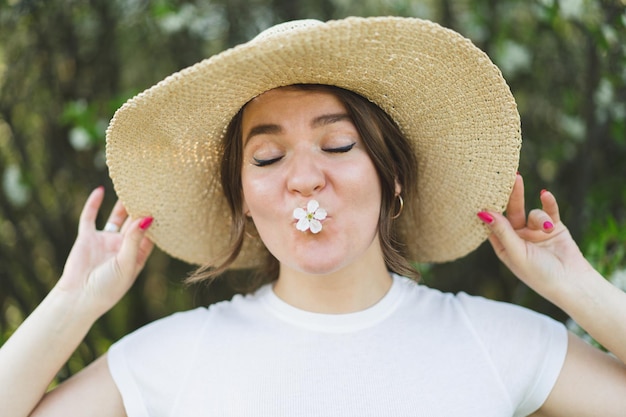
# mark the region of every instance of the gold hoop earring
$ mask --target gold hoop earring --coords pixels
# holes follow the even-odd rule
[[[393,216],[390,218],[393,220],[397,219],[401,214],[403,211],[404,205],[403,198],[398,193],[397,197],[399,201],[399,209],[397,213]]]

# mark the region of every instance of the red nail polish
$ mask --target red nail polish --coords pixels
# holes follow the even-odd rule
[[[145,230],[149,228],[152,223],[154,219],[153,217],[146,217],[140,222],[139,227],[141,230]]]
[[[477,215],[481,221],[482,221],[487,224],[489,224],[493,223],[494,219],[489,213],[485,212],[478,212]]]
[[[552,222],[548,221],[547,221],[543,223],[543,226],[544,230],[548,230],[553,228],[554,226]]]

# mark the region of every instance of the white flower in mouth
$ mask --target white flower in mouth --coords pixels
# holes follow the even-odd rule
[[[322,225],[321,221],[325,219],[327,215],[327,213],[325,209],[319,207],[319,203],[315,200],[309,200],[306,210],[302,208],[296,208],[293,212],[293,217],[298,220],[296,227],[299,231],[305,232],[309,229],[313,234],[319,233],[322,229]]]

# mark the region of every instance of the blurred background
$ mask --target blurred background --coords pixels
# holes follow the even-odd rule
[[[537,206],[540,189],[549,188],[559,200],[563,218],[585,254],[602,273],[626,289],[626,65],[626,0],[224,0],[190,1],[160,0],[0,0],[0,341],[1,345],[45,296],[60,275],[76,234],[77,221],[84,201],[93,188],[102,184],[108,190],[103,213],[107,213],[116,200],[104,161],[105,129],[113,113],[125,100],[176,71],[248,39],[275,23],[298,18],[334,19],[349,16],[399,15],[430,19],[464,34],[486,52],[499,65],[517,100],[522,121],[524,143],[519,171],[525,177],[527,206]],[[108,348],[119,337],[148,322],[171,313],[231,297],[233,293],[228,278],[207,285],[185,286],[182,282],[194,268],[156,251],[134,287],[118,306],[99,320],[57,379],[65,379]],[[567,317],[515,279],[498,261],[487,243],[459,261],[440,265],[420,265],[425,284],[448,291],[460,291],[521,304],[566,322]]]

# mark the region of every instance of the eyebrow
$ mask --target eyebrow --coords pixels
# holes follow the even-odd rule
[[[333,114],[327,114],[319,116],[315,118],[311,121],[311,127],[318,127],[335,123],[347,120],[350,121],[352,120],[350,116],[346,113],[335,113]]]
[[[331,114],[326,114],[318,116],[311,120],[310,125],[313,128],[324,126],[343,121],[352,121],[351,117],[346,113],[333,113]],[[263,124],[252,127],[245,139],[246,144],[253,136],[267,134],[277,134],[282,132],[283,130],[282,126],[275,124]]]
[[[282,126],[275,124],[264,124],[258,125],[253,127],[247,135],[245,139],[244,143],[247,143],[253,136],[267,134],[277,134],[283,131]]]

